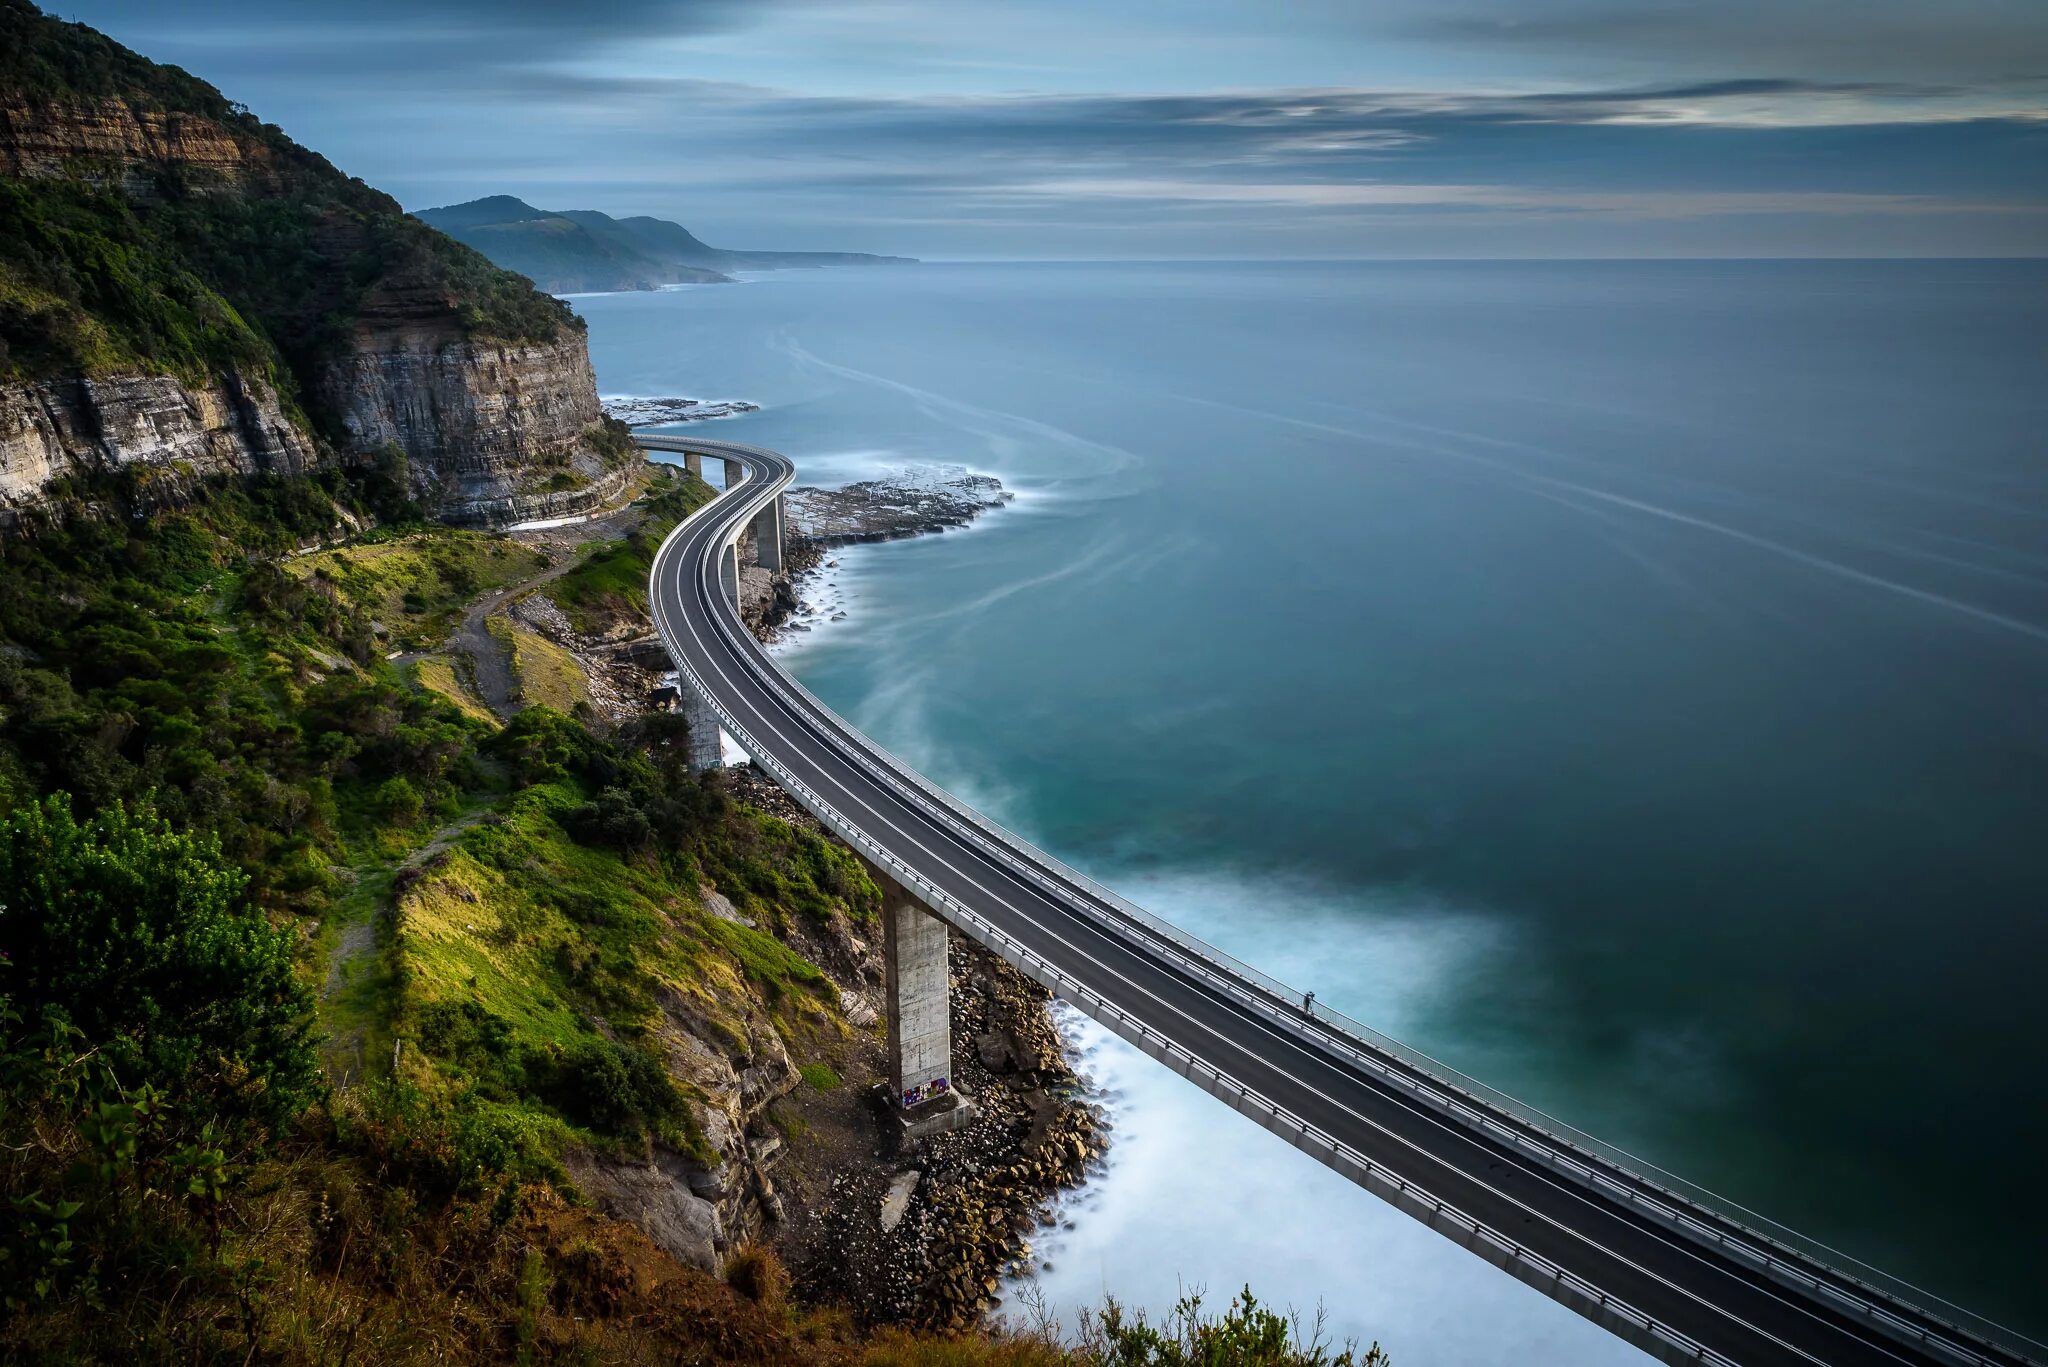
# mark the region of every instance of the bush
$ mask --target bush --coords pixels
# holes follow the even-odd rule
[[[597,1038],[575,1045],[560,1058],[549,1092],[551,1101],[570,1117],[592,1129],[631,1140],[641,1137],[647,1130],[672,1127],[682,1120],[687,1104],[662,1064],[645,1052]]]
[[[411,783],[403,776],[393,776],[376,789],[372,800],[374,808],[382,820],[388,824],[408,827],[417,823],[423,812],[423,801]]]
[[[1109,1298],[1099,1312],[1083,1312],[1079,1347],[1083,1359],[1107,1367],[1318,1367],[1389,1367],[1389,1360],[1376,1343],[1361,1353],[1353,1343],[1333,1352],[1325,1342],[1320,1311],[1305,1332],[1299,1320],[1263,1306],[1247,1288],[1234,1297],[1221,1317],[1204,1316],[1200,1293],[1182,1297],[1161,1326],[1154,1327],[1143,1312],[1127,1313],[1117,1301]]]
[[[293,972],[291,929],[274,926],[245,900],[248,878],[223,859],[217,841],[176,833],[145,804],[132,814],[115,805],[82,825],[73,818],[68,796],[60,793],[15,811],[0,827],[0,942],[16,1007],[29,1022],[69,1022],[95,1047],[123,1086],[153,1085],[174,1096],[211,1091],[215,1110],[228,1121],[254,1120],[275,1129],[296,1116],[320,1090],[310,993]]]
[[[724,1267],[724,1279],[735,1291],[764,1308],[774,1309],[784,1304],[790,1285],[790,1275],[772,1249],[749,1241],[729,1258]]]

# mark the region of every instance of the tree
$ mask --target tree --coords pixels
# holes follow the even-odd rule
[[[310,992],[293,971],[291,928],[273,925],[246,897],[248,877],[223,858],[217,840],[177,833],[144,802],[133,813],[114,805],[83,824],[74,819],[68,795],[60,793],[16,810],[0,824],[0,962],[6,971],[4,987],[27,1022],[67,1022],[82,1034],[124,1086],[149,1084],[172,1098],[206,1097],[204,1107],[231,1125],[251,1122],[274,1130],[302,1111],[321,1088]]]

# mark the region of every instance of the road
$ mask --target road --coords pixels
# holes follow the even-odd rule
[[[685,680],[716,709],[726,730],[791,795],[960,932],[984,944],[1177,1071],[1433,1228],[1667,1362],[1766,1364],[2019,1364],[2048,1358],[2036,1345],[1856,1266],[1808,1252],[1793,1234],[1671,1191],[1673,1181],[1589,1150],[1594,1142],[1505,1102],[1479,1098],[1471,1084],[1347,1023],[1151,918],[974,814],[893,759],[809,695],[758,647],[721,586],[720,565],[749,517],[792,480],[794,465],[773,451],[725,442],[643,436],[643,445],[739,461],[747,478],[677,528],[657,554],[650,580],[655,624]]]

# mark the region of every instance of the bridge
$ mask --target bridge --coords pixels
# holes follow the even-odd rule
[[[653,620],[680,674],[695,766],[718,764],[721,732],[874,869],[884,890],[890,1053],[905,1131],[915,1136],[955,1123],[973,1103],[951,1085],[945,944],[955,932],[990,950],[1171,1069],[1432,1229],[1664,1361],[1677,1364],[1992,1367],[2048,1362],[2048,1349],[1644,1163],[1336,1013],[1154,917],[968,809],[840,719],[770,659],[741,621],[736,605],[741,549],[779,565],[791,461],[772,451],[734,443],[642,434],[644,448],[725,464],[727,491],[679,525],[658,550],[650,576]]]

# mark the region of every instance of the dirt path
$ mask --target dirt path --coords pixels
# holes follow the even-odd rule
[[[389,895],[380,895],[376,906],[368,916],[343,927],[330,959],[327,977],[321,993],[322,1000],[330,1000],[348,984],[351,966],[375,947],[380,927],[388,917],[391,907]],[[444,825],[423,845],[411,853],[392,869],[392,883],[401,873],[419,868],[449,848],[462,833],[491,814],[496,808],[494,803],[481,806]]]
[[[472,665],[472,680],[480,701],[502,720],[519,710],[518,683],[507,645],[488,631],[488,620],[518,598],[565,574],[578,563],[578,551],[594,541],[619,539],[638,526],[645,513],[630,503],[592,520],[537,531],[509,533],[516,541],[553,552],[557,560],[546,569],[522,581],[491,593],[472,605],[445,644],[445,649],[465,656]],[[635,499],[645,490],[637,485],[632,492]]]

